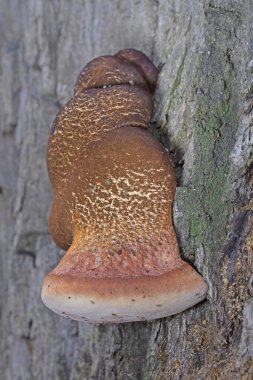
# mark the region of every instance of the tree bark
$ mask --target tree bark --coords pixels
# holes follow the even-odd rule
[[[126,1],[94,0],[61,1],[23,0],[1,0],[0,83],[1,110],[0,237],[1,244],[0,267],[1,333],[0,380],[44,380],[188,379],[253,379],[253,282],[252,205],[250,201],[252,185],[253,65],[253,2],[249,0],[132,0]],[[178,185],[174,207],[174,222],[180,244],[182,257],[193,263],[208,283],[209,291],[206,301],[178,315],[153,322],[116,325],[89,325],[65,319],[44,308],[40,296],[43,278],[58,262],[63,253],[54,244],[48,232],[48,220],[53,197],[46,170],[46,148],[50,125],[59,109],[72,95],[74,82],[83,65],[95,56],[114,53],[125,47],[137,48],[147,54],[161,70],[155,98],[155,111],[150,130],[170,152],[176,169]]]

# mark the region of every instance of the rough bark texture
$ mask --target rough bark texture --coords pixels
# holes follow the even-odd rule
[[[1,286],[0,291],[1,306],[0,345],[0,379],[9,380],[160,379],[253,379],[253,260],[250,201],[250,186],[253,166],[251,161],[253,113],[253,44],[253,2],[249,0],[146,0],[134,1],[86,0],[80,1],[2,0],[0,14],[1,48],[0,85],[1,114],[0,235],[1,246],[0,265]],[[183,256],[193,262],[209,284],[208,300],[179,315],[153,322],[103,326],[94,326],[63,319],[45,308],[39,298],[44,275],[55,266],[62,254],[52,241],[48,233],[48,220],[52,196],[46,168],[46,148],[50,125],[59,109],[72,94],[72,89],[77,75],[84,64],[97,55],[114,53],[126,46],[143,50],[161,70],[155,99],[156,109],[151,130],[170,151],[177,171],[178,186],[174,210],[174,220]]]

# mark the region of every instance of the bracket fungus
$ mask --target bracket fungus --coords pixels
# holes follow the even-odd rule
[[[181,259],[172,220],[172,204],[176,188],[175,174],[167,151],[147,130],[153,107],[152,98],[158,74],[157,69],[143,53],[132,49],[125,49],[112,56],[104,56],[94,59],[83,68],[76,82],[74,96],[58,114],[52,126],[48,147],[48,168],[50,179],[55,191],[55,197],[50,220],[50,232],[55,243],[67,252],[56,267],[45,278],[42,291],[42,299],[46,306],[59,314],[73,319],[99,323],[116,323],[154,319],[176,314],[203,300],[206,296],[207,286],[201,276],[186,262]]]

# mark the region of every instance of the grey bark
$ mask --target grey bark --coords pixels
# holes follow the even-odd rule
[[[1,326],[0,380],[9,380],[160,379],[253,379],[253,283],[252,208],[250,197],[252,182],[253,69],[253,2],[249,0],[128,0],[85,0],[81,1],[1,0],[0,23],[0,81],[1,121],[0,226]],[[174,221],[180,243],[182,256],[191,261],[209,283],[209,294],[205,302],[179,315],[153,322],[103,326],[94,326],[63,319],[45,308],[39,298],[44,275],[52,269],[63,254],[53,243],[48,233],[48,221],[52,196],[46,168],[46,148],[50,125],[59,109],[73,93],[73,86],[78,73],[87,61],[98,55],[114,53],[125,47],[137,48],[146,53],[161,70],[155,98],[156,109],[150,130],[170,150],[177,174],[178,186],[174,209]]]

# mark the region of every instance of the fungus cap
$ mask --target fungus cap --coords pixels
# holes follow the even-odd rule
[[[154,319],[176,314],[196,304],[205,298],[207,286],[200,275],[187,263],[181,259],[172,220],[172,207],[176,186],[175,176],[168,152],[146,129],[152,113],[151,93],[157,76],[157,71],[150,61],[142,53],[127,49],[112,57],[103,57],[93,61],[83,69],[77,82],[75,95],[57,116],[48,146],[48,165],[50,178],[55,190],[55,197],[50,220],[50,232],[55,242],[67,252],[55,269],[46,276],[42,291],[42,299],[45,305],[57,313],[73,319],[101,323],[115,323]],[[134,85],[125,83],[135,71],[139,71]],[[112,83],[111,87],[101,88],[101,78]],[[142,84],[145,79],[147,86]],[[110,71],[111,63],[114,69]]]

